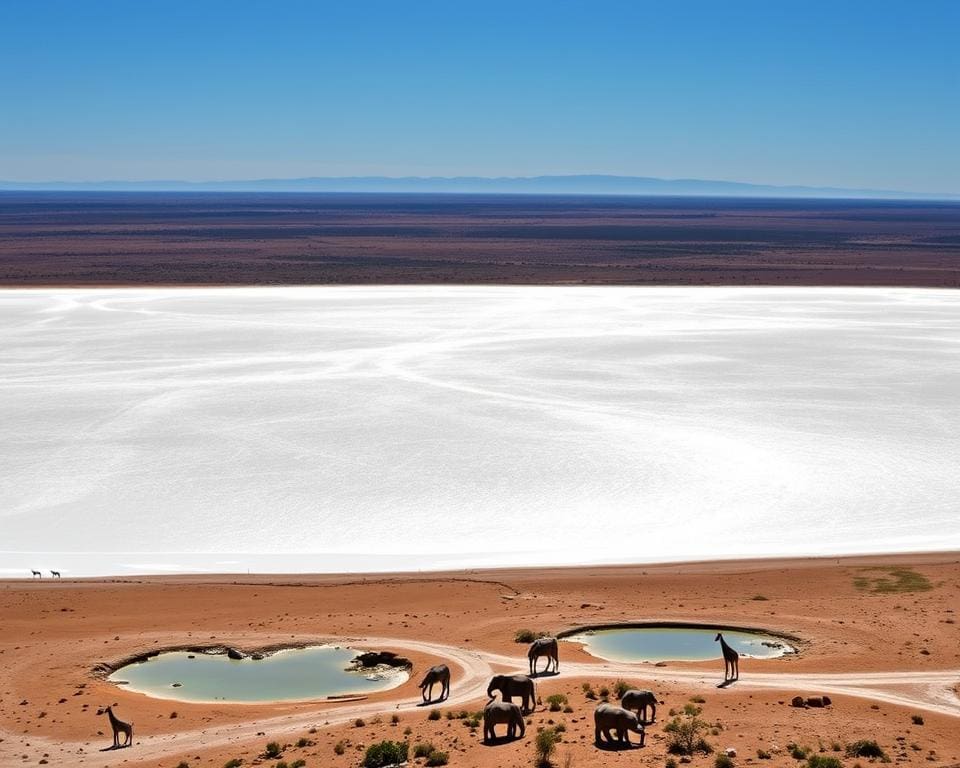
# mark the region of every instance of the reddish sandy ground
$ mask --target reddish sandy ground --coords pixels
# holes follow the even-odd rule
[[[960,764],[960,630],[955,622],[960,606],[960,554],[887,557],[498,571],[378,576],[220,576],[0,582],[0,764],[222,766],[230,758],[273,767],[279,760],[259,758],[269,740],[284,744],[282,761],[306,760],[306,766],[358,766],[365,746],[385,738],[431,743],[450,754],[450,766],[532,766],[537,728],[562,723],[565,727],[554,765],[663,765],[668,756],[664,725],[694,697],[712,728],[706,739],[717,749],[735,748],[737,765],[804,766],[786,752],[790,742],[839,757],[848,768],[870,761],[844,755],[845,746],[860,739],[876,739],[895,763],[945,766]],[[479,711],[490,672],[522,668],[526,647],[512,641],[517,629],[554,632],[587,624],[644,620],[697,622],[760,628],[800,637],[798,656],[766,661],[744,659],[739,683],[720,690],[721,663],[614,664],[595,659],[571,644],[561,644],[561,675],[538,679],[539,705],[522,740],[488,747],[463,719],[428,720],[428,709],[414,707],[423,668],[442,659],[455,671],[451,700],[437,706],[442,712]],[[250,650],[275,643],[299,644],[352,637],[360,647],[397,650],[414,660],[411,682],[363,701],[259,705],[192,704],[149,698],[103,681],[94,668],[163,647],[227,644]],[[618,678],[656,691],[662,702],[644,748],[620,752],[598,750],[593,744],[593,707],[580,686],[611,687]],[[101,752],[110,743],[108,723],[95,710],[108,703],[136,727],[136,743],[132,749]],[[801,709],[790,706],[792,696],[825,694],[834,701],[827,709]],[[566,693],[572,712],[548,712],[545,699],[552,693]],[[697,755],[692,764],[712,767],[714,756]],[[920,576],[900,582],[890,568]]]

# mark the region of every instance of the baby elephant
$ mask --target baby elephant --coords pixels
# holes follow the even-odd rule
[[[595,743],[599,746],[603,746],[602,733],[609,745],[630,748],[629,732],[632,731],[640,734],[640,746],[644,747],[645,733],[644,728],[635,713],[614,705],[603,703],[598,706],[595,711]],[[616,740],[611,735],[611,731],[616,731]]]
[[[621,706],[625,709],[631,711],[636,712],[640,721],[645,724],[654,722],[656,717],[656,708],[657,700],[655,694],[649,690],[631,689],[624,693],[621,700]],[[646,712],[649,706],[651,709],[650,719],[647,721]]]
[[[511,740],[517,738],[517,730],[521,739],[525,734],[525,725],[522,711],[518,705],[511,702],[497,701],[491,701],[485,707],[483,712],[484,728],[484,742],[489,743],[496,740],[495,726],[501,724],[507,724],[507,738]]]

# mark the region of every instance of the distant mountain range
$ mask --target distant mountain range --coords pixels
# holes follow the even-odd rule
[[[527,177],[383,177],[379,176],[327,177],[190,182],[173,180],[141,181],[33,182],[0,181],[0,191],[190,191],[392,193],[425,193],[615,195],[759,197],[802,198],[849,198],[939,200],[960,200],[960,193],[922,193],[887,190],[800,186],[782,186],[723,181],[606,175],[546,175]]]

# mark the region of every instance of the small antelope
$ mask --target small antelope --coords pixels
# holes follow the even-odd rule
[[[32,570],[31,572],[33,577],[36,578],[41,578],[42,580],[42,574],[40,571]]]
[[[62,574],[58,571],[51,570],[50,573],[51,573],[51,577],[54,578],[60,579]]]
[[[133,744],[132,740],[133,732],[133,723],[126,723],[116,718],[112,711],[112,705],[107,707],[98,709],[97,714],[101,715],[105,713],[108,717],[113,733],[113,748],[129,747]],[[119,737],[121,733],[126,737],[122,745],[120,742]]]

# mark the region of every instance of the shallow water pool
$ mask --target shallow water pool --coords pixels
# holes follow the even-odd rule
[[[108,679],[131,690],[159,698],[197,702],[223,701],[230,702],[251,702],[316,699],[353,694],[365,694],[397,687],[408,679],[408,673],[400,668],[378,673],[372,670],[354,671],[349,669],[351,660],[359,654],[358,650],[334,646],[314,646],[305,648],[280,650],[259,660],[248,658],[233,661],[227,655],[181,651],[169,652],[124,666],[112,673]]]
[[[720,643],[715,641],[718,629],[679,627],[626,627],[587,631],[566,637],[565,640],[582,643],[587,653],[607,660],[625,662],[693,661],[717,659],[722,657]],[[765,634],[723,630],[723,638],[743,656],[757,658],[774,658],[795,652],[794,648],[781,638]]]

